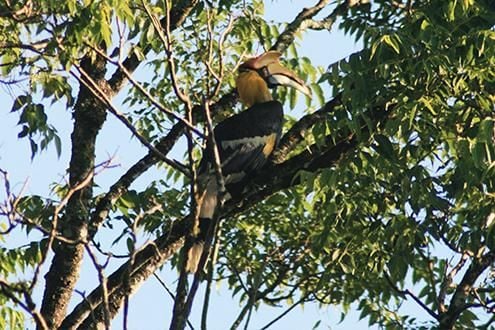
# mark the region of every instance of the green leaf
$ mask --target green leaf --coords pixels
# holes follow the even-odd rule
[[[127,248],[129,253],[131,253],[135,251],[135,243],[133,239],[129,237],[128,237],[126,241]]]
[[[400,54],[400,50],[399,41],[395,35],[384,35],[383,37],[382,35],[381,41],[383,42],[393,49],[397,54]]]
[[[455,19],[455,11],[457,4],[457,0],[452,0],[448,2],[448,16],[447,16],[449,21],[454,21]]]
[[[430,112],[431,114],[436,115],[437,115],[437,113],[433,107],[430,100],[429,99],[425,97],[421,97],[419,100]]]
[[[394,159],[397,157],[396,156],[393,145],[387,137],[381,134],[376,134],[374,138],[375,138],[375,140],[378,144],[376,149],[380,154],[389,159]]]
[[[312,328],[314,330],[318,328],[321,323],[321,320],[318,320],[314,325]]]
[[[478,134],[477,135],[477,139],[479,142],[492,143],[494,136],[495,131],[494,130],[494,119],[489,117],[488,117],[484,119],[483,119],[479,126]]]
[[[10,112],[14,112],[19,110],[21,109],[28,104],[32,102],[32,98],[31,95],[20,95],[15,99]]]
[[[316,94],[318,101],[320,106],[323,106],[325,103],[325,97],[322,89],[319,84],[312,84],[311,89],[314,94]]]

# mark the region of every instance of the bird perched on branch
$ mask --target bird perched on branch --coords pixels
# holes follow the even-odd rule
[[[214,135],[220,158],[222,172],[227,190],[227,199],[230,192],[228,187],[249,177],[264,165],[272,152],[276,147],[282,133],[283,119],[283,108],[281,103],[273,99],[269,89],[280,85],[292,87],[309,96],[311,95],[309,88],[292,72],[280,64],[279,60],[281,53],[274,51],[269,51],[259,56],[249,59],[239,67],[239,73],[236,80],[237,90],[241,101],[248,109],[226,119],[217,125],[214,130]],[[188,252],[186,271],[191,272],[196,272],[208,230],[212,222],[213,216],[218,203],[219,187],[215,173],[215,162],[210,151],[204,153],[200,166],[200,173],[198,177],[200,195],[198,202],[200,206],[199,219],[199,226],[194,244]]]

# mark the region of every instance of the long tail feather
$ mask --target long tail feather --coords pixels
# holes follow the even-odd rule
[[[200,241],[196,242],[195,242],[193,246],[189,249],[187,258],[186,271],[190,273],[196,273],[204,247],[204,241],[198,242]]]
[[[199,231],[196,237],[192,247],[189,249],[187,258],[186,271],[190,273],[194,273],[198,271],[198,267],[203,251],[208,231],[212,221],[210,218],[199,218]]]

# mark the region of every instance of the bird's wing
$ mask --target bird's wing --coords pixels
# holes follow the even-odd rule
[[[277,144],[281,134],[283,119],[283,114],[282,105],[276,101],[272,101],[255,105],[248,109],[223,121],[215,128],[214,132],[222,163],[222,172],[226,179],[231,182],[235,182],[242,178],[245,174],[252,172],[262,167]],[[212,170],[210,153],[206,153],[203,160],[209,171]]]

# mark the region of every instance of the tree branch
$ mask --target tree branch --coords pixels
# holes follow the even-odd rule
[[[409,296],[424,310],[431,316],[435,319],[438,320],[439,316],[431,309],[425,304],[413,293],[408,289],[404,290],[399,289],[393,282],[390,277],[387,273],[384,273],[384,276],[389,285],[398,293],[401,295],[405,296]]]
[[[92,93],[85,87],[81,86],[77,102],[74,109],[74,128],[71,137],[72,147],[69,171],[69,183],[72,188],[92,174],[94,167],[96,138],[106,118],[105,106],[93,97]],[[83,257],[84,246],[81,242],[75,245],[63,244],[54,245],[55,254],[49,270],[46,276],[46,282],[41,311],[50,328],[57,328],[64,318],[68,304],[72,296],[74,288],[79,276],[79,272]],[[66,237],[80,241],[85,241],[87,237],[90,203],[92,197],[92,179],[85,187],[75,192],[70,198],[67,204],[65,215],[61,220],[59,230]],[[88,56],[81,61],[81,65],[87,72],[91,72],[91,78],[98,82],[98,87],[112,95],[111,91],[108,91],[104,77],[106,70],[104,61],[92,61]]]
[[[465,310],[466,300],[471,293],[473,286],[480,275],[491,265],[495,262],[495,251],[491,251],[483,255],[473,257],[470,265],[456,289],[450,303],[448,310],[440,315],[439,320],[439,325],[440,329],[453,329],[455,324],[461,313]]]
[[[153,244],[145,246],[136,257],[140,256],[139,270],[135,267],[131,272],[130,279],[131,283],[130,288],[131,292],[137,289],[142,282],[149,276],[183,244],[184,236],[187,230],[184,225],[186,218],[173,224],[169,238],[158,237]],[[125,192],[132,181],[159,160],[146,156],[132,167],[111,189],[98,205],[95,212],[92,216],[94,230],[106,217],[112,204]],[[296,34],[306,28],[302,23],[312,18],[329,3],[329,0],[321,0],[313,7],[303,10],[279,37],[276,43],[272,48],[282,52],[291,44]],[[271,175],[267,182],[273,182],[273,186],[262,191],[257,191],[252,193],[250,202],[246,206],[262,199],[261,198],[290,185],[290,181],[300,166],[294,161],[285,166],[285,175],[281,180]],[[85,301],[78,305],[66,319],[63,324],[80,324],[94,308],[102,303],[97,288],[91,295],[93,304],[89,304]],[[358,143],[354,137],[354,143],[344,142],[337,146],[330,147],[331,152],[319,156],[320,164],[316,160],[307,168],[311,171],[327,166],[337,159],[333,157],[334,150],[338,156],[349,151]],[[119,269],[109,278],[110,312],[112,316],[117,313],[119,304],[124,295],[122,288],[118,280],[111,280],[119,276]],[[237,94],[233,91],[224,95],[217,104],[211,107],[212,113],[217,113],[223,109],[227,109],[237,102]],[[176,123],[171,130],[175,133],[170,140],[165,138],[165,142],[174,142],[184,131],[183,123]],[[224,210],[223,215],[240,212],[242,209],[235,208],[234,204]],[[310,155],[304,154],[297,160],[303,162],[310,160]],[[195,106],[192,113],[197,114],[202,112],[202,106]],[[114,75],[108,84],[114,88],[115,81],[120,81]],[[97,309],[94,313],[100,313],[100,322],[102,319],[101,309]],[[84,322],[89,325],[90,317]],[[127,68],[126,60],[123,64]],[[132,72],[131,66],[128,70]]]
[[[298,184],[298,180],[294,180],[294,176],[302,169],[309,171],[317,171],[322,168],[329,168],[337,161],[356,147],[359,142],[353,133],[338,142],[332,142],[323,150],[318,150],[315,146],[279,165],[265,167],[253,183],[248,186],[246,194],[226,203],[221,216],[232,216],[247,209],[257,202],[282,189]],[[187,225],[188,217],[174,223],[168,233],[159,237],[153,242],[148,244],[136,254],[136,261],[129,273],[131,293],[137,289],[142,282],[155,271],[165,261],[183,245],[185,236],[190,231]],[[71,328],[78,325],[86,318],[85,325],[90,326],[92,319],[103,321],[101,289],[96,288],[85,301],[81,302],[67,318],[62,325],[65,328]],[[125,294],[130,294],[123,289],[121,278],[122,272],[130,266],[126,263],[109,277],[108,284],[110,311],[112,317],[118,312],[118,308]],[[373,109],[375,126],[384,121],[389,113],[389,108],[385,106],[377,106]],[[370,136],[370,127],[363,124],[361,135],[366,139]],[[334,99],[328,103],[335,103]],[[240,199],[243,203],[239,204]]]
[[[173,30],[182,25],[184,21],[197,4],[198,4],[199,0],[177,0],[171,9],[169,18],[170,24],[170,29]],[[109,85],[113,91],[120,91],[127,81],[128,75],[121,69],[119,67],[108,81]],[[141,62],[137,55],[133,51],[122,63],[122,67],[129,73],[133,73],[137,68]],[[141,52],[146,56],[151,50],[151,46],[147,46]],[[166,17],[160,20],[161,26],[165,26],[166,22]]]
[[[308,28],[316,29],[318,23],[312,19],[315,16],[330,3],[330,0],[320,0],[315,6],[303,9],[287,27],[283,33],[278,38],[275,44],[269,49],[284,52],[289,45],[293,43],[296,35]],[[348,7],[346,0],[342,4],[338,5],[336,9],[319,24],[320,27],[330,29],[333,24],[333,22],[338,15],[342,15]]]
[[[271,161],[277,164],[282,163],[286,158],[289,152],[293,150],[295,146],[296,146],[303,141],[306,134],[311,127],[318,122],[325,120],[337,107],[341,106],[341,94],[339,94],[329,102],[327,102],[321,109],[303,117],[289,129],[289,130],[282,138],[276,150],[271,154]]]

